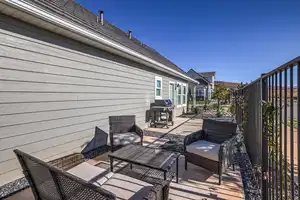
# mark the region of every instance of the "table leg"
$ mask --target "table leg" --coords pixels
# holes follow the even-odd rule
[[[112,173],[113,171],[113,158],[111,156],[110,161],[110,169]]]
[[[154,110],[154,126],[156,129],[156,122],[158,121],[157,116],[158,118],[157,114],[156,110],[155,112]]]
[[[159,112],[159,121],[161,121],[161,112]]]
[[[169,128],[168,124],[168,120],[169,116],[167,111],[166,113],[166,124],[167,128]]]
[[[166,180],[166,171],[164,171],[164,180]]]
[[[179,157],[177,157],[176,160],[176,183],[178,183],[178,171],[179,165],[178,160],[179,162]]]
[[[132,171],[132,164],[130,162],[130,168]]]

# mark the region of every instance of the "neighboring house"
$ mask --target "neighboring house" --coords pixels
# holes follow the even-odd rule
[[[215,81],[215,86],[219,85],[222,86],[223,86],[229,89],[233,89],[233,90],[238,88],[241,84],[242,83],[233,82],[219,81]]]
[[[219,81],[215,81],[215,86],[222,86],[228,88],[230,92],[229,91],[229,96],[228,98],[230,102],[231,102],[231,101],[233,97],[233,93],[241,84],[242,83],[233,82]]]
[[[209,101],[212,97],[213,92],[214,88],[215,74],[217,73],[213,72],[196,72],[195,70],[191,69],[186,73],[192,78],[195,79],[199,82],[199,85],[196,86],[196,99],[199,100],[203,100],[208,99]]]
[[[171,98],[176,106],[175,115],[180,115],[186,107],[188,86],[193,91],[198,82],[188,76],[184,71],[149,47],[132,37],[131,32],[126,33],[104,20],[103,13],[98,16],[71,0],[14,0],[14,1],[0,1],[0,55],[1,59],[0,66],[0,122],[0,186],[24,176],[12,150],[17,148],[34,155],[46,161],[75,152],[80,152],[86,143],[92,139],[96,125],[108,133],[108,117],[114,115],[136,115],[137,124],[143,128],[147,128],[149,123],[146,117],[146,113],[150,108],[150,104],[156,99],[164,99]]]
[[[208,89],[208,99],[211,99],[212,98],[214,89],[216,76],[216,72],[197,72],[201,75],[207,79],[211,84],[210,86],[212,87]]]

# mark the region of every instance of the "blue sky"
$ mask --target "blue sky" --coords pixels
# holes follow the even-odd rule
[[[95,13],[99,10],[104,10],[104,18],[123,30],[132,30],[135,37],[155,49],[186,71],[191,68],[200,71],[217,71],[217,80],[244,82],[256,79],[262,73],[267,72],[293,58],[300,55],[300,0],[239,0],[235,1],[224,0],[105,0],[78,0],[76,1]]]

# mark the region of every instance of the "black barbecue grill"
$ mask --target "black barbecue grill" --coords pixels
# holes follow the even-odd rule
[[[151,121],[150,126],[153,127],[157,127],[157,125],[163,125],[163,127],[165,126],[168,128],[170,122],[173,127],[174,122],[173,121],[173,113],[174,107],[175,107],[170,99],[166,99],[164,100],[155,100],[155,102],[151,104],[151,109],[150,107],[151,113]]]

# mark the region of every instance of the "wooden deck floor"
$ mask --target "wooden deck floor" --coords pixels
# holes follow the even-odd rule
[[[234,172],[232,169],[228,169],[224,175],[222,185],[218,185],[218,176],[200,167],[188,163],[188,168],[187,172],[184,168],[184,156],[181,156],[179,160],[179,183],[176,183],[174,178],[171,184],[169,198],[171,200],[186,200],[219,199],[221,200],[226,199],[233,200],[244,199],[242,182],[240,173],[238,167]],[[155,129],[156,132],[164,133],[169,132],[173,134],[184,135],[195,131],[201,129],[202,123],[202,119],[196,117],[192,119],[188,120],[188,119],[179,118],[177,122],[174,126],[168,129],[164,128],[160,129]],[[34,200],[30,189],[26,189],[6,199],[9,200],[16,200],[20,199],[25,200]],[[146,136],[145,139],[145,145],[146,145],[155,141],[154,143],[157,147],[162,144],[168,140],[162,139],[156,140],[157,138]],[[108,163],[108,158],[107,153],[90,160],[91,164],[101,161]],[[179,127],[174,129],[175,125]],[[181,126],[177,125],[182,124]]]

